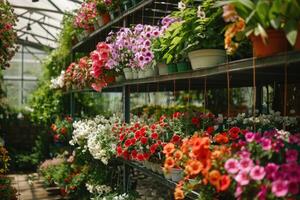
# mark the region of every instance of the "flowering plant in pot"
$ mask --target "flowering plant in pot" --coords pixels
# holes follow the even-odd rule
[[[179,10],[170,14],[180,20],[176,22],[169,27],[161,38],[161,50],[163,53],[163,60],[165,60],[167,64],[181,61],[186,59],[188,55],[192,64],[193,69],[204,67],[208,67],[225,61],[226,56],[223,50],[223,42],[221,33],[223,28],[223,23],[221,17],[221,9],[214,7],[214,0],[205,0],[197,7],[193,1],[187,2],[179,2]],[[202,63],[198,61],[204,61],[206,57],[201,57],[202,60],[199,60],[202,55],[195,51],[201,49],[219,49],[213,52],[218,52],[219,57],[210,57],[215,55],[213,54],[211,50],[207,51],[203,54],[211,58],[210,60],[209,58],[207,63]],[[210,63],[209,60],[214,62]]]
[[[245,36],[249,37],[253,44],[254,55],[260,57],[272,55],[284,51],[288,51],[288,42],[293,46],[295,45],[298,31],[300,16],[299,10],[300,6],[299,2],[295,0],[288,1],[280,0],[269,1],[259,0],[252,1],[248,0],[227,0],[221,1],[216,5],[222,5],[224,11],[223,16],[225,21],[231,23],[226,27],[225,38],[225,47],[228,51],[230,53],[234,52],[238,46],[238,41],[242,39]]]
[[[57,119],[55,123],[51,125],[51,134],[53,135],[54,141],[55,142],[59,142],[64,143],[69,142],[70,138],[71,140],[71,135],[73,119],[70,117],[68,116],[63,119],[64,120],[58,119]]]
[[[10,5],[7,1],[1,1],[0,4],[0,30],[1,28],[0,35],[0,69],[4,69],[10,66],[8,62],[14,55],[18,48],[15,44],[16,44],[17,36],[16,32],[12,29],[14,25],[15,27],[17,19],[16,16],[13,12],[13,10]]]
[[[81,4],[81,6],[77,12],[77,14],[74,21],[75,28],[83,29],[84,30],[88,33],[93,32],[94,30],[94,25],[96,21],[98,15],[97,8],[97,4],[94,2],[85,2]]]

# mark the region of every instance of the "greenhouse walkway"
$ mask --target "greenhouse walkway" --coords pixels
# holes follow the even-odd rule
[[[47,191],[43,186],[43,181],[39,179],[38,175],[35,173],[31,174],[12,174],[8,176],[12,179],[12,185],[17,189],[18,199],[19,200],[59,200],[63,199],[59,194],[59,189],[57,188],[47,188]]]

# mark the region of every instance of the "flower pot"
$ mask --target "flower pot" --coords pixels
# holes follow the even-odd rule
[[[177,72],[177,68],[176,64],[168,64],[167,66],[168,70],[168,74],[171,74]]]
[[[130,80],[133,79],[133,72],[131,68],[124,68],[123,70],[125,77],[126,80]]]
[[[145,77],[145,71],[141,69],[142,70],[138,70],[138,78],[141,79]]]
[[[157,75],[157,69],[153,67],[152,66],[151,64],[145,68],[145,72],[144,76],[145,78],[152,77]]]
[[[123,82],[125,79],[124,75],[118,75],[116,78],[116,82]]]
[[[168,73],[168,68],[166,64],[162,63],[158,63],[157,66],[159,74],[160,75],[167,75]]]
[[[300,51],[300,28],[299,26],[298,31],[296,42],[294,48],[295,50]]]
[[[133,75],[132,79],[138,79],[138,70],[133,69],[132,71],[132,75]]]
[[[282,52],[287,51],[288,46],[288,42],[283,31],[270,29],[271,30],[267,30],[267,33],[268,37],[266,40],[266,45],[263,41],[261,37],[262,36],[254,36],[253,33],[250,37],[253,47],[253,52],[255,57],[264,57],[269,56]]]
[[[172,181],[177,182],[179,182],[183,177],[183,170],[181,169],[172,168],[170,174],[171,172],[171,177]]]
[[[181,63],[177,63],[177,70],[178,72],[182,72],[189,71],[190,70],[190,66],[189,63],[185,62],[179,62]]]
[[[217,65],[221,63],[225,63],[226,61],[226,52],[225,50],[215,49],[203,49],[194,51],[188,53],[188,56],[191,63],[192,67],[193,70],[205,68],[210,67]]]
[[[110,17],[109,13],[104,13],[102,14],[101,14],[103,25],[105,25],[110,22]]]

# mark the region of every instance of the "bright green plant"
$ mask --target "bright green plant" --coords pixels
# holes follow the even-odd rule
[[[273,1],[265,0],[225,0],[217,3],[218,6],[222,6],[230,4],[234,6],[235,10],[233,9],[225,9],[224,17],[230,12],[232,13],[236,12],[236,17],[230,19],[225,17],[225,20],[231,21],[235,18],[240,17],[245,21],[246,26],[244,31],[243,31],[246,36],[253,34],[257,36],[261,36],[265,40],[267,37],[267,29],[280,29],[285,31],[286,37],[291,45],[295,45],[297,37],[300,18],[300,2],[297,0],[271,0]]]
[[[223,48],[223,40],[222,29],[224,28],[223,23],[221,16],[222,12],[220,8],[213,7],[214,5],[214,0],[204,0],[198,8],[192,1],[186,3],[182,2],[182,7],[180,11],[173,12],[171,16],[181,19],[177,22],[174,22],[166,31],[164,35],[160,37],[157,43],[162,47],[157,50],[162,52],[158,55],[158,57],[162,56],[162,58],[167,64],[177,62],[184,61],[187,57],[187,53],[191,51],[196,49],[213,48]]]

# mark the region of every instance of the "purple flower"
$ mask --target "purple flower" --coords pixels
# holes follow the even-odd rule
[[[147,47],[150,47],[151,45],[151,41],[148,39],[144,41],[144,45]]]
[[[230,158],[232,159],[229,159],[226,161],[224,166],[228,173],[233,174],[237,173],[239,170],[239,163],[236,159]]]
[[[286,151],[286,162],[290,163],[293,162],[297,162],[298,158],[298,151],[293,149],[290,149]]]
[[[288,191],[288,182],[286,181],[277,180],[279,181],[274,181],[272,184],[272,193],[277,197],[283,197],[287,195]]]
[[[245,135],[245,137],[246,141],[250,143],[251,142],[253,142],[255,138],[255,134],[252,132],[247,132]]]
[[[266,173],[265,172],[264,168],[260,166],[257,165],[253,167],[250,172],[250,177],[254,180],[258,181],[263,179]]]
[[[261,138],[260,141],[260,143],[262,147],[262,149],[266,151],[271,150],[272,146],[272,141],[269,139],[265,138]]]

